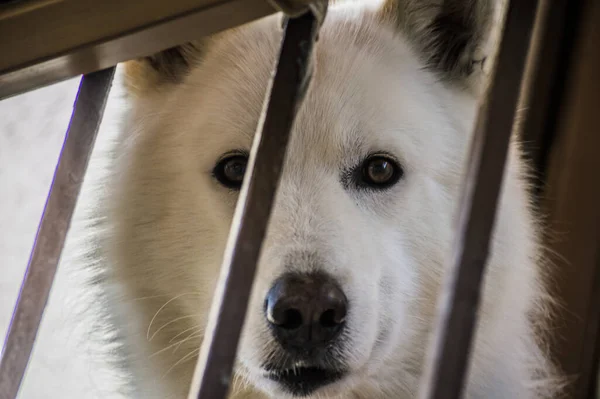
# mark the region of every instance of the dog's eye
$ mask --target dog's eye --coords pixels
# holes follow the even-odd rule
[[[218,162],[213,171],[215,178],[223,185],[229,188],[237,190],[241,188],[246,169],[248,159],[246,155],[238,154],[225,157]]]
[[[398,164],[394,160],[389,157],[381,155],[370,156],[363,164],[362,169],[362,176],[365,184],[375,188],[386,188],[398,182],[398,181],[402,175],[402,170]]]

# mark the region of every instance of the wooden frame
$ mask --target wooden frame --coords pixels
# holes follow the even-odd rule
[[[0,42],[0,99],[85,72],[71,123],[3,352],[0,367],[0,399],[15,399],[23,376],[54,275],[111,82],[115,64],[152,53],[283,9],[293,19],[288,22],[276,71],[266,96],[265,107],[253,148],[249,171],[238,203],[219,284],[194,381],[189,398],[218,399],[226,396],[230,375],[255,270],[294,117],[310,79],[312,46],[300,46],[300,42],[314,43],[325,14],[327,1],[289,0],[174,0],[168,3],[156,1],[106,2],[100,4],[85,0],[28,0],[0,6],[0,37],[12,38]],[[576,237],[557,249],[585,273],[575,273],[565,264],[560,264],[558,294],[566,303],[564,334],[569,338],[556,352],[564,370],[582,375],[569,397],[582,398],[594,391],[599,349],[596,338],[600,329],[600,275],[597,271],[600,257],[600,193],[597,186],[585,191],[600,168],[600,160],[590,142],[599,142],[597,135],[590,135],[598,125],[595,105],[600,104],[600,86],[588,77],[600,69],[600,3],[593,0],[540,0],[539,13],[536,0],[511,0],[493,80],[479,113],[463,195],[454,256],[439,306],[439,317],[420,394],[422,399],[455,399],[461,395],[477,311],[481,284],[510,135],[517,108],[526,104],[530,109],[519,128],[524,138],[541,143],[540,148],[552,148],[547,157],[531,152],[537,168],[546,174],[549,184],[543,188],[550,197],[541,203],[552,222],[572,221]],[[41,46],[34,35],[28,34],[36,23],[46,39]],[[558,76],[569,77],[568,82],[550,87],[539,82],[556,82]],[[66,15],[79,15],[82,20],[75,24],[62,23]],[[568,20],[578,29],[551,30]],[[573,192],[586,201],[582,207],[569,200]],[[571,179],[566,178],[562,159],[571,160],[566,169]],[[528,42],[536,20],[533,46]],[[568,317],[572,310],[585,321]],[[582,354],[585,347],[593,349],[590,355]],[[227,345],[217,338],[227,335]],[[228,295],[234,288],[237,296]]]
[[[126,0],[105,0],[100,2],[92,0],[17,0],[0,6],[0,64],[0,99],[65,79],[110,67],[127,60],[150,55],[185,42],[251,21],[275,12],[271,4],[263,0]]]

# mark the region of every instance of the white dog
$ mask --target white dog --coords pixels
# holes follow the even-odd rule
[[[256,279],[239,350],[231,398],[415,398],[440,285],[453,240],[453,222],[478,100],[495,47],[503,7],[490,0],[389,0],[383,3],[342,2],[331,7],[317,43],[314,79],[296,121]],[[124,358],[132,372],[137,398],[185,398],[188,392],[249,151],[281,39],[281,16],[272,16],[200,41],[126,64],[124,77],[131,107],[123,127],[105,209],[100,254],[110,277],[115,318],[128,350]],[[465,392],[467,398],[504,399],[553,398],[557,393],[554,372],[544,349],[543,331],[548,316],[534,215],[530,209],[523,165],[517,145],[513,142],[492,245],[470,375]]]

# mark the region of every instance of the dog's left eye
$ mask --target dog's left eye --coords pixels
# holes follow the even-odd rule
[[[215,178],[223,185],[232,189],[239,190],[241,187],[245,173],[248,159],[246,155],[240,154],[233,154],[222,159],[218,162],[213,171]]]
[[[402,175],[402,169],[396,162],[396,161],[389,157],[384,155],[374,155],[365,160],[362,166],[362,178],[364,183],[374,188],[386,188],[398,182]]]

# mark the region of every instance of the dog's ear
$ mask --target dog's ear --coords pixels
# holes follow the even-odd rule
[[[202,50],[202,43],[188,43],[183,45],[171,48],[150,56],[126,62],[124,66],[124,82],[130,93],[139,95],[145,93],[149,90],[155,90],[167,85],[179,83],[186,76],[193,65],[200,61]]]
[[[385,0],[380,12],[383,19],[391,23],[406,36],[423,58],[427,66],[439,72],[445,77],[453,79],[462,78],[471,75],[475,68],[482,68],[491,49],[490,42],[499,31],[503,8],[504,0]]]

